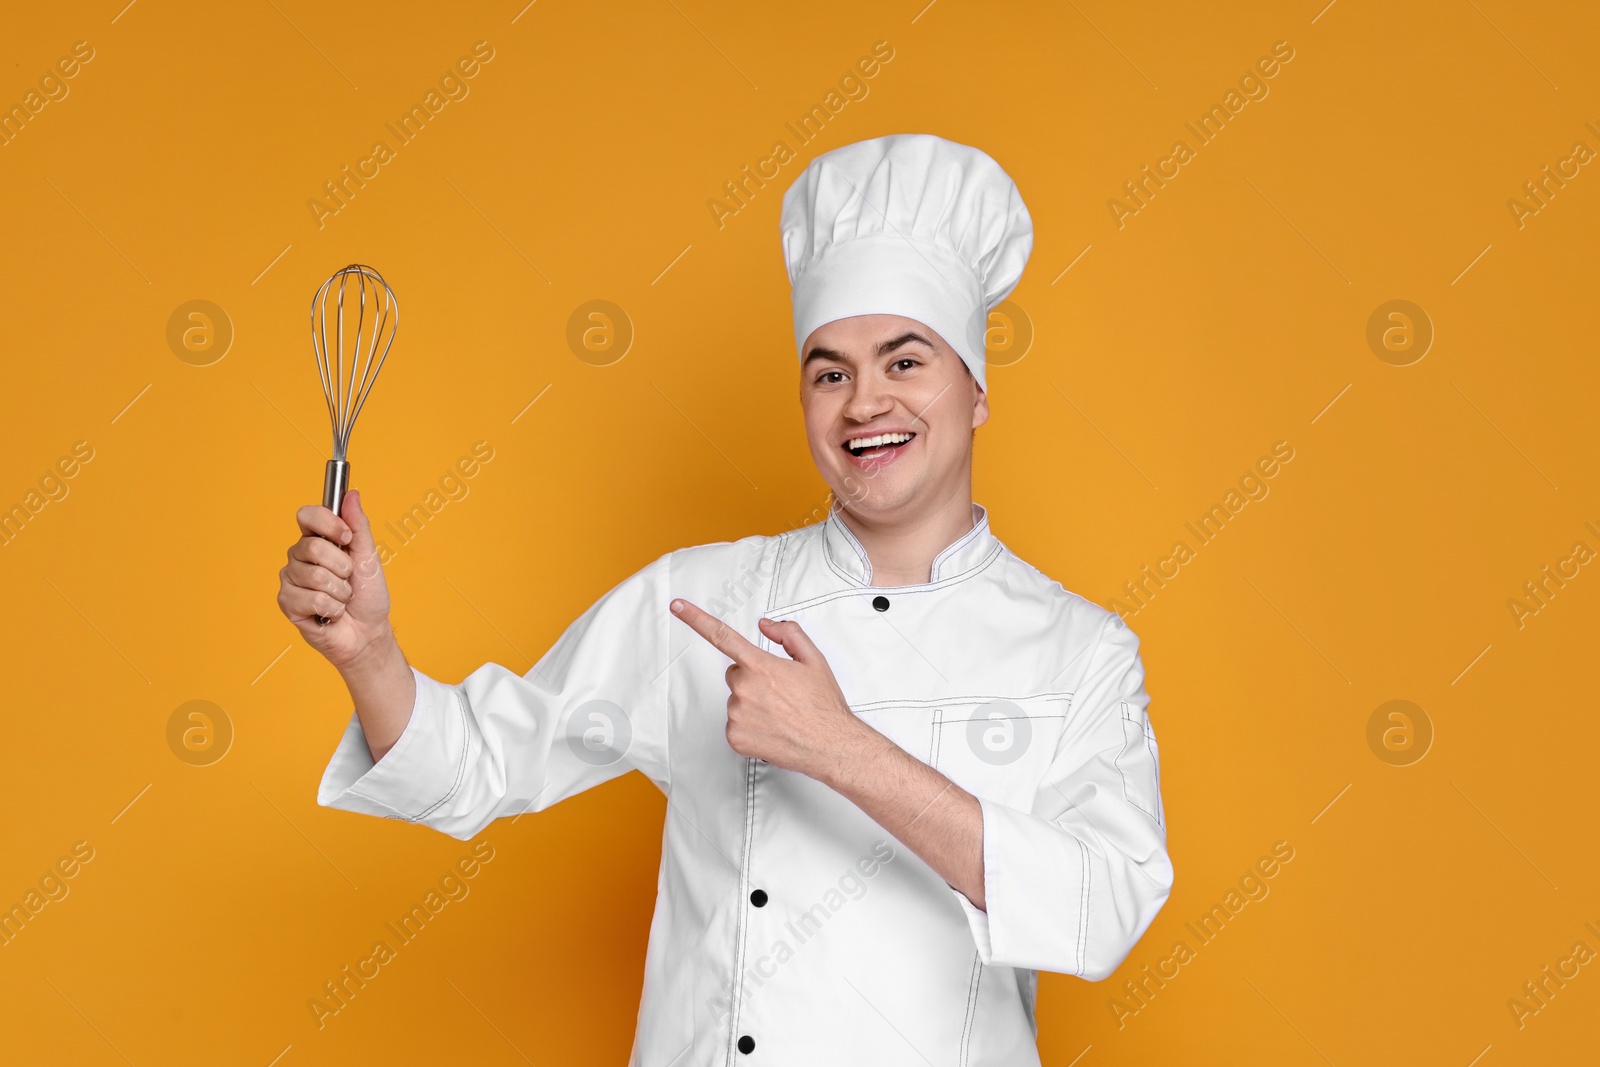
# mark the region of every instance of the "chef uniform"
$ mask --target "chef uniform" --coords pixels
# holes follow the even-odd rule
[[[354,714],[319,786],[320,805],[418,823],[468,841],[496,818],[539,810],[636,768],[667,796],[658,885],[631,1067],[905,1065],[1020,1067],[1037,1064],[1035,1001],[1039,968],[1099,981],[1114,972],[1167,899],[1173,879],[1137,638],[1115,614],[1070,591],[1017,557],[992,533],[986,508],[973,503],[973,527],[936,555],[927,583],[876,587],[868,554],[838,513],[793,531],[671,550],[615,586],[583,613],[524,677],[490,662],[452,686],[414,669],[417,699],[405,732],[375,766]],[[910,316],[940,332],[983,383],[982,330],[987,310],[1015,286],[1031,245],[1031,225],[1010,178],[983,152],[926,135],[896,135],[844,147],[815,159],[786,195],[781,222],[795,302],[797,344],[831,318],[877,312]],[[810,777],[736,754],[725,740],[728,658],[669,612],[673,597],[695,602],[774,655],[786,654],[758,631],[758,617],[797,621],[827,659],[853,714],[980,800],[986,911],[976,906],[845,797]]]

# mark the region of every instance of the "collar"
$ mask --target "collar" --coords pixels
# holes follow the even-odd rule
[[[938,553],[931,564],[930,585],[965,574],[985,562],[1000,544],[990,530],[986,508],[974,501],[973,508],[974,524],[968,531]],[[835,503],[823,525],[823,545],[829,565],[846,580],[861,586],[871,586],[872,562],[860,541],[840,517],[840,507]],[[915,588],[910,585],[897,588]]]

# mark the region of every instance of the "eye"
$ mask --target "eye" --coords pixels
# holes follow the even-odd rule
[[[843,372],[836,370],[823,371],[816,380],[817,384],[836,384],[838,380],[842,380]],[[830,376],[839,376],[839,378],[831,381],[829,380]]]
[[[893,362],[892,366],[899,368],[903,364],[909,364],[912,366],[920,365],[920,361],[911,357],[901,357]]]

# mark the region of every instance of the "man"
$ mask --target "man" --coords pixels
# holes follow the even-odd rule
[[[792,531],[670,551],[603,595],[523,678],[492,662],[448,686],[407,665],[387,621],[388,598],[359,494],[350,493],[341,516],[306,506],[278,601],[306,638],[341,670],[355,710],[318,789],[322,805],[417,822],[467,841],[497,817],[538,810],[636,768],[668,796],[660,876],[631,1065],[1036,1065],[1036,969],[1103,979],[1118,966],[1169,896],[1172,877],[1138,641],[1117,616],[1053,583],[998,542],[970,491],[973,431],[988,418],[983,339],[988,310],[1015,287],[1032,246],[1031,220],[1009,177],[983,152],[927,135],[895,135],[850,145],[816,158],[785,195],[781,224],[793,295],[805,425],[814,462],[835,496],[827,519]]]

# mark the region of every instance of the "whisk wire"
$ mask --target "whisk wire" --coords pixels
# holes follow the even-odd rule
[[[353,426],[381,370],[397,331],[399,310],[392,290],[374,269],[354,263],[334,274],[319,288],[311,309],[313,344],[332,428],[333,459],[341,461],[346,457]]]
[[[398,325],[398,306],[389,292],[390,301],[380,302],[374,289],[374,303],[378,306],[377,321],[370,335],[368,348],[361,361],[363,371],[359,389],[355,391],[354,405],[349,415],[348,426],[353,426],[386,359]],[[363,289],[362,317],[365,318],[365,289]],[[378,355],[378,343],[384,341],[382,353]],[[391,311],[394,319],[392,327],[390,321]],[[358,325],[358,341],[362,334]]]
[[[328,356],[323,336],[323,322],[318,320],[322,313],[323,299],[336,274],[322,284],[313,300],[310,313],[314,349],[330,422],[333,427],[336,446],[338,435],[339,417],[335,409],[335,390],[331,376]]]

